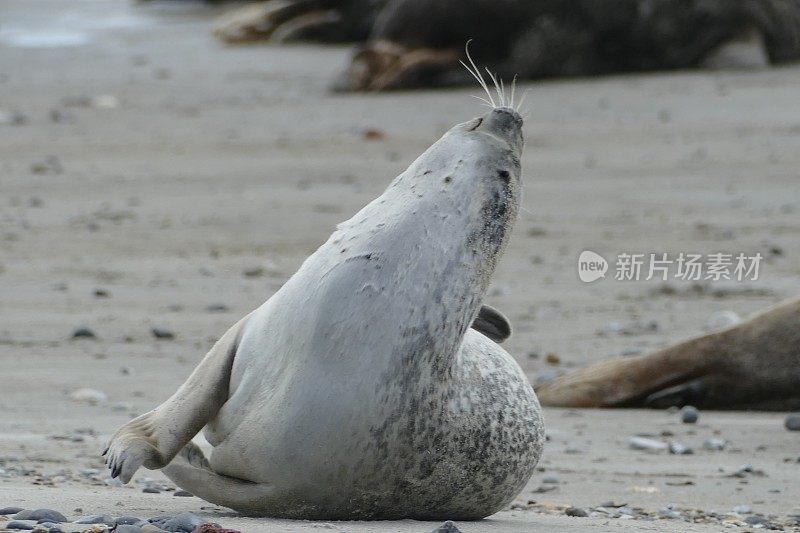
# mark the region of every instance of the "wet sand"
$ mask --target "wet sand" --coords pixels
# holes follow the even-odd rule
[[[148,517],[187,509],[242,531],[302,531],[330,527],[324,524],[241,518],[196,499],[142,493],[142,477],[162,482],[161,474],[143,471],[132,487],[107,486],[102,468],[99,451],[114,428],[168,397],[225,329],[272,294],[337,225],[370,200],[448,127],[482,112],[470,89],[333,97],[325,88],[348,58],[347,48],[307,46],[224,48],[209,36],[212,9],[174,5],[131,6],[125,1],[4,0],[0,42],[0,412],[0,506],[51,507],[70,515],[102,513]],[[524,164],[525,205],[487,301],[510,316],[516,330],[506,346],[532,379],[613,355],[640,353],[702,331],[712,314],[728,310],[744,315],[797,293],[800,264],[800,66],[752,73],[677,73],[529,84]],[[743,504],[784,524],[788,515],[800,513],[800,440],[782,427],[783,413],[702,413],[698,425],[682,425],[674,413],[638,410],[602,411],[546,409],[549,442],[540,469],[512,507],[483,522],[458,524],[463,531],[716,531],[738,519],[734,515],[699,524],[642,517],[670,505],[724,514]],[[621,252],[762,252],[761,278],[755,282],[601,281],[586,285],[577,279],[577,256],[587,248],[610,259]],[[595,508],[608,501],[644,509],[639,519],[566,517],[562,506]],[[692,446],[694,455],[650,454],[629,449],[625,439],[638,433]],[[407,523],[336,523],[336,531],[430,531],[437,524]],[[69,399],[82,386],[100,390],[109,398],[93,406]],[[731,444],[723,452],[702,449],[707,438],[726,438]],[[69,339],[80,326],[92,329],[97,339]],[[154,339],[153,327],[173,332],[174,340]],[[731,478],[746,463],[757,472]]]

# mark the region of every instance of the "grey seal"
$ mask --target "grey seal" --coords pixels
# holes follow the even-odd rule
[[[609,359],[566,374],[538,387],[537,392],[544,405],[563,407],[625,407],[646,406],[658,408],[689,405],[705,408],[782,410],[795,409],[800,405],[800,299],[791,299],[754,315],[747,320],[718,331],[695,337],[643,356]]]
[[[515,109],[502,105],[473,120],[454,126],[393,181],[384,193],[339,227],[332,235],[271,298],[225,333],[177,392],[162,405],[120,427],[104,453],[114,476],[127,483],[140,466],[161,470],[179,486],[204,499],[248,514],[303,519],[479,519],[502,509],[520,492],[531,476],[543,449],[544,431],[540,407],[530,383],[514,359],[492,339],[503,340],[509,333],[507,321],[497,311],[481,305],[497,262],[508,240],[521,196],[522,119]],[[213,450],[208,459],[191,440],[202,429]]]

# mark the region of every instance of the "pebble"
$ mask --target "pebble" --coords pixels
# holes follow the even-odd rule
[[[161,328],[157,327],[150,328],[152,333],[155,338],[165,340],[171,340],[175,338],[174,333],[166,329]]]
[[[206,307],[206,311],[211,312],[225,312],[229,310],[228,306],[224,304],[211,304]]]
[[[5,529],[22,530],[33,530],[35,526],[33,522],[13,520],[6,524]]]
[[[573,517],[588,517],[589,515],[588,511],[582,508],[574,507],[568,507],[565,511],[565,515]]]
[[[190,497],[194,496],[193,494],[189,492],[184,490],[178,489],[173,494],[173,496],[182,497]]]
[[[690,455],[695,452],[689,447],[681,443],[677,442],[670,442],[669,447],[669,453],[676,455]]]
[[[695,407],[686,405],[682,408],[680,412],[680,417],[682,422],[686,424],[693,424],[697,422],[699,418],[699,411]]]
[[[790,431],[800,431],[800,413],[794,413],[788,415],[785,419],[784,424],[785,428]]]
[[[759,516],[749,516],[745,518],[745,522],[749,525],[754,525],[752,526],[758,525],[766,526],[770,523],[767,518]]]
[[[24,520],[47,521],[59,523],[64,522],[68,522],[68,520],[64,515],[57,511],[49,509],[38,509],[34,510],[23,510],[11,517],[16,520]]]
[[[24,508],[19,507],[15,507],[11,506],[13,507],[8,507],[0,508],[0,515],[12,515],[20,512],[24,510]]]
[[[148,523],[141,526],[141,530],[145,533],[159,533],[163,531],[162,529],[152,524]]]
[[[72,336],[70,336],[74,339],[83,338],[95,339],[96,335],[93,330],[86,327],[82,327],[73,331]]]
[[[752,512],[752,508],[748,505],[737,505],[731,510],[734,512],[738,514],[751,514]]]
[[[547,484],[559,484],[559,480],[557,477],[553,476],[547,476],[543,478],[542,479],[542,483]]]
[[[160,527],[166,531],[178,533],[191,533],[201,525],[208,522],[207,520],[191,513],[186,512],[178,515],[165,521],[160,523],[157,521],[152,523]]]
[[[142,491],[143,493],[158,494],[161,492],[159,489],[152,487],[145,487]]]
[[[724,439],[720,438],[709,438],[703,442],[703,448],[710,451],[721,451],[725,449],[728,445],[728,441]]]
[[[659,452],[667,450],[668,446],[666,443],[652,439],[641,437],[630,437],[628,440],[629,448],[636,450],[641,450],[651,452]]]
[[[141,523],[147,522],[137,517],[129,516],[123,516],[116,519],[115,522],[118,525],[137,525]]]
[[[461,530],[455,525],[453,521],[448,520],[438,527],[431,531],[431,533],[461,533]]]
[[[114,533],[144,533],[142,528],[134,525],[124,524],[123,525],[119,525],[114,529]]]
[[[92,404],[96,404],[106,402],[108,399],[107,395],[102,391],[96,389],[86,388],[80,388],[70,394],[70,398],[75,401]]]
[[[192,533],[242,533],[241,531],[219,527],[215,524],[203,524]]]
[[[78,524],[104,524],[109,526],[113,526],[117,523],[114,518],[108,515],[90,515],[79,518],[73,521],[73,523]]]
[[[658,513],[660,517],[670,519],[679,519],[683,517],[679,512],[672,509],[666,508],[661,508]]]

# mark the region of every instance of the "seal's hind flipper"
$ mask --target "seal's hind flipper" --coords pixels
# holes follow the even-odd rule
[[[112,472],[112,477],[118,477],[127,484],[140,466],[152,469],[162,468],[168,464],[207,422],[213,418],[227,399],[231,369],[240,337],[248,315],[227,331],[212,348],[186,381],[173,396],[153,410],[132,420],[120,428],[114,435],[105,451],[106,463]]]
[[[509,320],[499,311],[487,305],[483,305],[480,309],[478,315],[473,322],[471,327],[489,338],[495,342],[501,343],[509,338],[511,334],[511,326]]]
[[[272,485],[253,482],[220,474],[214,471],[200,448],[192,442],[188,442],[168,465],[161,471],[181,488],[207,501],[246,512],[253,511],[263,514],[270,509],[270,505],[275,498],[276,490]]]

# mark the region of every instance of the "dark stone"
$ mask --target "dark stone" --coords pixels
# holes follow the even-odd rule
[[[169,532],[178,533],[191,533],[203,524],[210,522],[201,517],[191,513],[185,512],[167,520],[162,523],[154,522],[154,524]]]
[[[785,418],[784,424],[786,429],[790,431],[800,431],[800,413],[796,413],[790,414]]]
[[[460,528],[459,530],[453,521],[448,520],[441,525],[434,529],[431,533],[461,533]]]
[[[699,418],[699,411],[695,407],[686,405],[682,408],[680,412],[681,421],[686,424],[693,424],[697,422]]]
[[[173,496],[182,497],[190,497],[194,496],[193,494],[189,492],[184,490],[178,489],[173,494]]]
[[[96,334],[92,330],[86,327],[82,327],[75,330],[72,334],[73,339],[85,338],[90,339],[96,339]]]
[[[588,511],[582,508],[570,507],[565,510],[565,515],[573,517],[588,517],[589,515]]]
[[[142,491],[143,493],[147,493],[156,494],[160,493],[160,490],[152,487],[145,487]]]
[[[64,515],[57,511],[49,509],[38,509],[34,510],[24,510],[12,516],[16,520],[24,520],[47,521],[58,523],[67,522],[69,521]]]
[[[171,340],[175,338],[174,333],[168,330],[158,327],[154,327],[150,330],[155,338],[165,340]]]
[[[24,508],[10,506],[12,507],[8,507],[0,508],[0,515],[12,515],[20,512],[24,510]]]
[[[19,521],[14,520],[5,525],[5,529],[22,530],[33,530],[35,526],[31,523]]]
[[[141,523],[145,523],[146,521],[141,519],[137,517],[129,516],[124,516],[116,519],[115,522],[118,525],[137,525]]]

